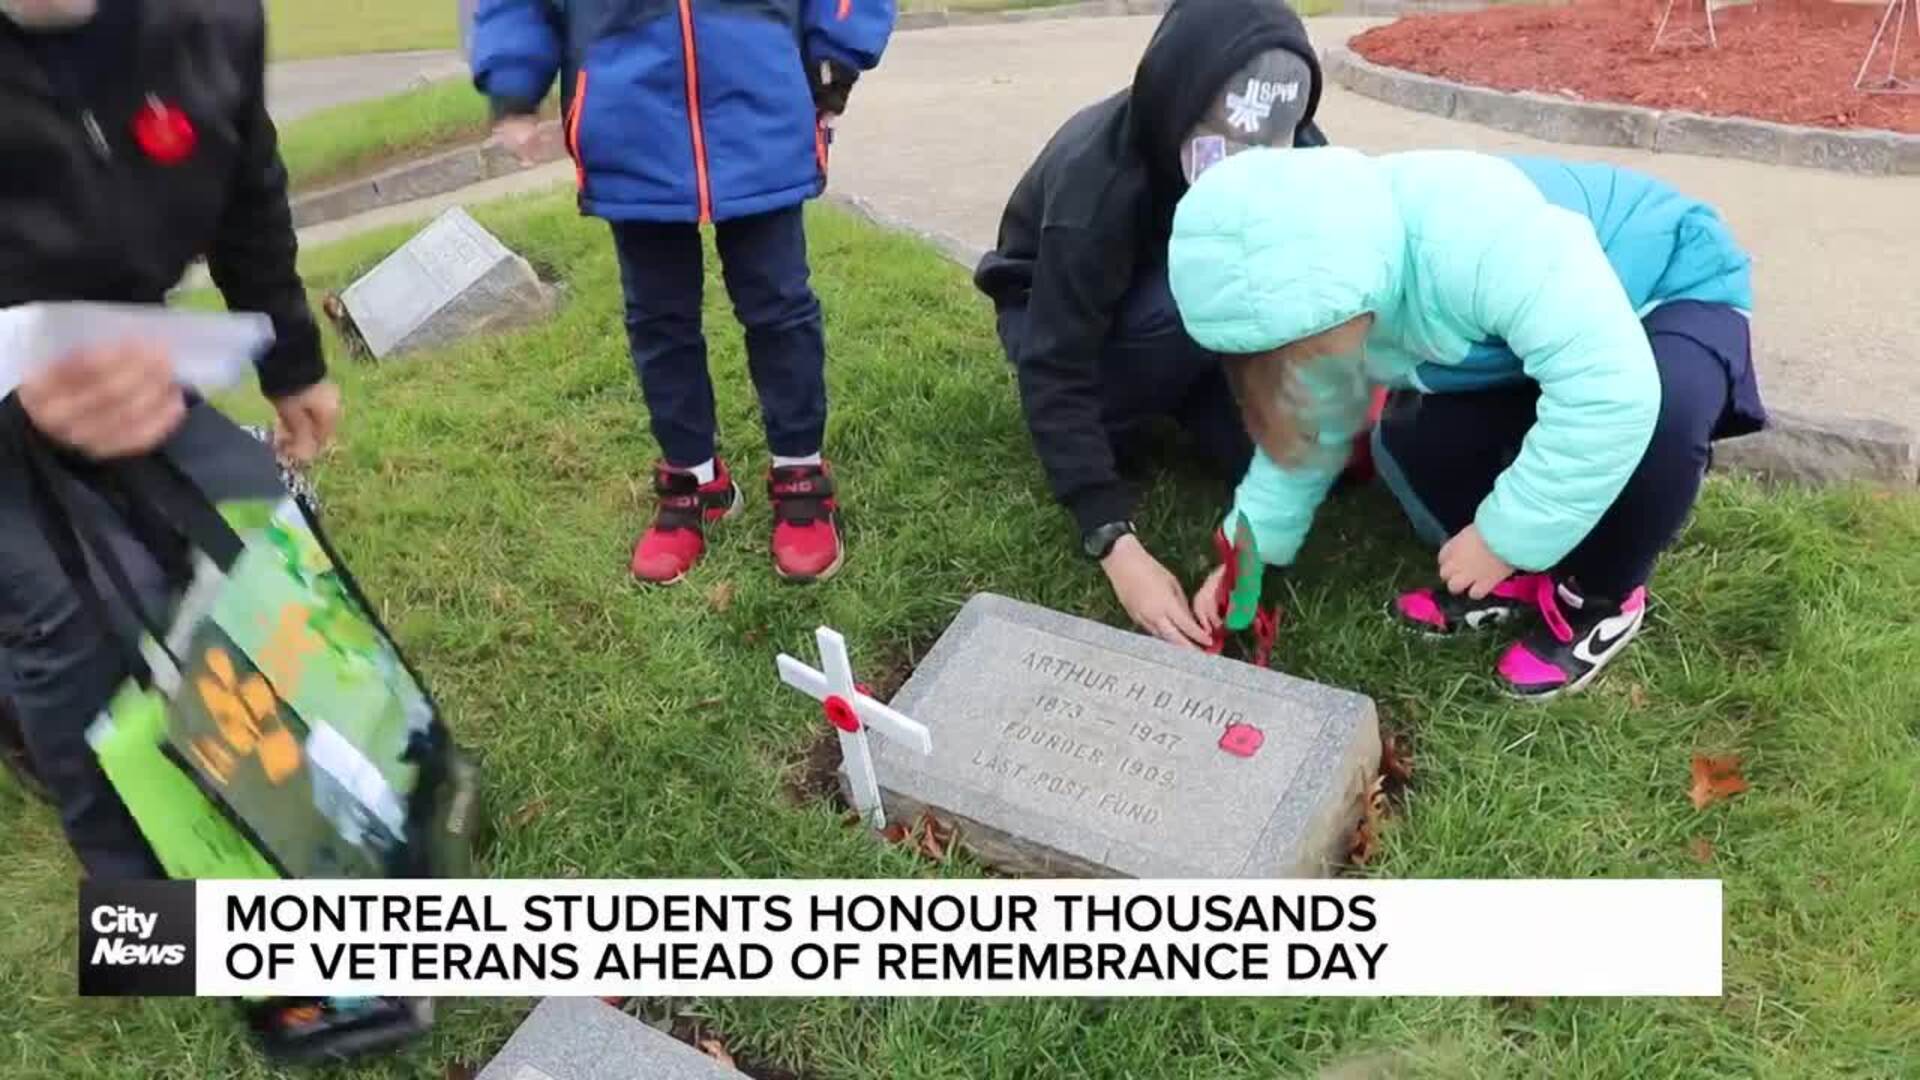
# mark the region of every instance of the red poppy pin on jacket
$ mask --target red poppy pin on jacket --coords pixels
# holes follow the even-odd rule
[[[133,124],[133,134],[136,144],[150,159],[164,166],[179,165],[191,156],[197,143],[197,133],[185,112],[178,107],[161,101],[157,96],[149,94],[145,106],[136,114]]]

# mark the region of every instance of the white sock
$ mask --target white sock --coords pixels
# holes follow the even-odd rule
[[[700,485],[712,484],[716,477],[716,464],[714,459],[710,458],[703,462],[683,470],[692,474]]]
[[[822,464],[822,455],[819,451],[808,455],[790,457],[778,455],[773,455],[772,464],[774,468],[782,468],[800,466],[817,466]]]

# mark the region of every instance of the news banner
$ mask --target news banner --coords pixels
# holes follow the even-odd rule
[[[505,996],[1717,996],[1722,980],[1722,894],[1718,881],[1368,881],[382,880],[86,882],[80,896],[79,975],[82,994],[241,997],[328,995]]]

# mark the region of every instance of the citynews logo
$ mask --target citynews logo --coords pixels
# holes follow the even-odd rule
[[[195,988],[193,957],[196,909],[194,884],[189,881],[84,882],[80,889],[78,971],[81,996],[191,996]]]

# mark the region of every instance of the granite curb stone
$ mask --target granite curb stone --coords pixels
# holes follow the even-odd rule
[[[1773,408],[1769,427],[1761,432],[1720,443],[1713,449],[1716,468],[1759,474],[1769,480],[1823,485],[1862,481],[1881,485],[1910,487],[1920,483],[1920,433],[1907,425],[1875,419],[1807,415]]]
[[[1920,175],[1920,136],[1881,130],[1844,130],[1806,127],[1738,117],[1721,117],[1600,102],[1588,102],[1532,92],[1510,92],[1464,84],[1373,63],[1347,49],[1329,49],[1323,65],[1330,80],[1350,90],[1393,105],[1553,141],[1730,158],[1867,175]]]
[[[338,220],[388,206],[441,195],[532,167],[522,164],[514,154],[488,140],[402,163],[376,174],[315,191],[297,194],[290,200],[295,228],[303,228]],[[561,159],[567,154],[558,120],[543,122],[531,151],[536,165]]]

